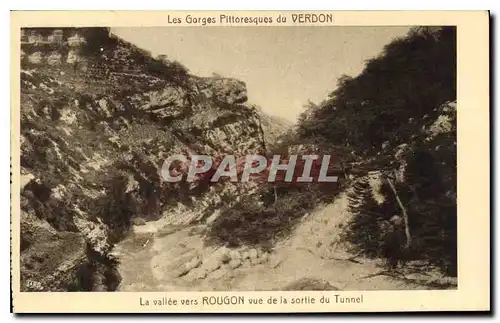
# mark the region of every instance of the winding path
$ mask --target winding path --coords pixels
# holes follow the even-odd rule
[[[247,248],[231,249],[214,247],[204,245],[205,226],[173,226],[162,220],[150,222],[143,226],[134,227],[134,233],[115,247],[115,252],[121,263],[119,268],[122,278],[118,291],[202,291],[225,290],[251,291],[264,290],[387,290],[430,289],[438,285],[455,285],[454,281],[442,283],[442,279],[437,272],[415,273],[407,273],[397,276],[385,273],[377,261],[355,257],[347,252],[339,239],[341,229],[348,217],[346,195],[342,194],[331,204],[316,211],[303,219],[289,239],[278,243],[273,251],[269,253],[257,249]]]

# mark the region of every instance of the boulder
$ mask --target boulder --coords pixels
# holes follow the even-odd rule
[[[60,52],[54,51],[47,57],[47,63],[52,66],[59,65],[62,63],[62,56]]]
[[[232,260],[239,260],[241,259],[241,255],[239,251],[235,250],[231,250],[229,255]]]
[[[201,260],[198,256],[190,260],[185,263],[180,265],[180,266],[177,270],[175,276],[179,277],[180,276],[186,275],[188,273],[193,269],[201,265]]]
[[[198,267],[191,270],[184,278],[185,280],[189,282],[193,282],[197,280],[204,279],[207,275],[208,273],[206,269]]]
[[[142,226],[146,224],[146,221],[142,218],[138,217],[134,217],[132,221],[134,225],[138,226]]]
[[[252,265],[257,265],[261,263],[262,263],[262,262],[261,258],[252,258],[251,257],[250,262]]]
[[[33,53],[28,56],[28,61],[33,64],[40,64],[43,62],[44,58],[43,53],[38,51]]]
[[[254,259],[258,258],[258,251],[254,248],[253,248],[249,250],[249,255],[250,259]]]
[[[190,261],[185,264],[185,266],[188,270],[192,270],[194,268],[198,267],[202,262],[199,256],[197,256]]]
[[[269,257],[269,253],[267,252],[263,252],[260,256],[259,258],[263,260],[261,261],[264,262],[268,261]]]
[[[213,256],[218,258],[222,263],[228,263],[231,259],[230,254],[230,250],[226,247],[222,247],[218,249],[217,249]]]
[[[209,260],[203,262],[203,267],[207,272],[211,272],[220,268],[221,264],[220,260],[216,258],[212,257],[208,259]]]
[[[250,257],[250,255],[248,251],[245,251],[241,253],[241,257],[243,260],[251,258]]]
[[[228,263],[230,264],[228,264],[230,268],[234,269],[239,267],[240,265],[241,267],[241,260],[239,259],[233,259]]]

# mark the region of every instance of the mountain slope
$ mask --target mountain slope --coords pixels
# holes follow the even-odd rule
[[[22,44],[21,95],[21,171],[23,182],[21,196],[21,290],[114,290],[121,278],[116,269],[117,261],[110,254],[114,244],[129,232],[132,224],[160,218],[170,210],[184,207],[196,211],[193,220],[211,214],[213,210],[234,198],[234,193],[229,185],[195,186],[162,182],[159,171],[164,158],[175,153],[208,155],[230,153],[239,154],[262,151],[264,144],[259,115],[244,103],[247,99],[245,84],[238,80],[218,77],[202,78],[190,75],[179,63],[153,59],[147,52],[109,34],[106,28],[63,29],[63,37],[81,37],[82,41],[39,42]],[[26,33],[50,34],[51,29],[28,29]]]

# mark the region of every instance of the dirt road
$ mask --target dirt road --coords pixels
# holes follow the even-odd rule
[[[453,281],[446,281],[436,272],[431,271],[415,273],[408,271],[397,275],[385,273],[379,261],[356,257],[348,253],[339,238],[342,227],[349,217],[347,210],[347,198],[345,194],[341,194],[334,203],[316,211],[303,219],[288,239],[277,244],[271,252],[249,247],[233,249],[205,246],[203,237],[206,228],[202,225],[196,226],[173,226],[162,220],[147,223],[143,226],[134,227],[134,233],[116,246],[115,253],[121,261],[119,270],[123,278],[118,291],[198,291],[231,290],[243,291],[272,290],[376,290],[434,289],[438,286],[453,285]]]

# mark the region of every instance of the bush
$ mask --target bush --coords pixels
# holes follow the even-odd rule
[[[176,61],[159,60],[150,58],[147,65],[147,70],[150,74],[171,82],[179,86],[184,86],[187,84],[189,77],[188,69],[180,63]]]
[[[331,190],[331,195],[325,194],[315,187],[302,187],[294,185],[287,187],[276,188],[276,200],[274,189],[270,187],[263,188],[259,194],[245,198],[234,206],[222,210],[220,215],[212,224],[209,231],[209,240],[215,243],[233,247],[243,245],[259,245],[265,248],[269,248],[279,239],[288,235],[303,216],[323,201],[327,201],[340,190]]]

